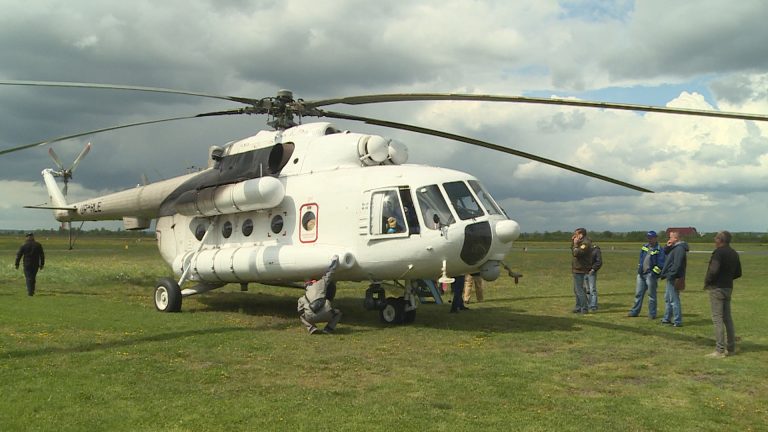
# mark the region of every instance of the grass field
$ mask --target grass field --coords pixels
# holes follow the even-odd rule
[[[245,294],[235,285],[185,300],[182,314],[157,313],[151,300],[155,278],[170,275],[151,240],[83,239],[69,252],[63,240],[43,238],[48,264],[38,277],[38,296],[26,297],[22,272],[13,269],[13,259],[21,238],[0,236],[0,431],[92,431],[96,430],[155,431],[283,430],[330,431],[428,430],[625,431],[768,431],[768,298],[768,246],[750,245],[751,253],[742,254],[744,277],[737,281],[733,306],[739,343],[737,356],[716,360],[704,358],[714,347],[707,294],[698,288],[712,245],[695,243],[689,258],[688,288],[682,296],[684,328],[671,328],[645,318],[626,318],[633,296],[638,244],[602,243],[605,265],[599,276],[600,312],[584,316],[574,315],[568,250],[562,244],[518,243],[507,261],[525,275],[516,287],[509,277],[487,284],[485,302],[469,304],[473,310],[449,315],[447,305],[423,304],[412,326],[388,327],[380,325],[377,314],[362,309],[363,284],[341,283],[337,301],[345,316],[335,336],[308,336],[295,315],[297,290],[253,285]]]

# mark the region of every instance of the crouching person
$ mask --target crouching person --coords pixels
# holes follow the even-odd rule
[[[341,311],[332,307],[331,301],[335,298],[336,285],[333,279],[333,273],[338,266],[339,262],[339,257],[335,254],[327,271],[320,280],[312,280],[308,282],[305,287],[305,295],[299,298],[297,309],[299,313],[301,322],[305,325],[310,334],[319,334],[320,332],[316,325],[323,322],[327,323],[321,333],[332,333],[342,316]]]

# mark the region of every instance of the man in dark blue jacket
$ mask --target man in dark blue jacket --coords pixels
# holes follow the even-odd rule
[[[665,294],[665,311],[661,324],[671,324],[675,327],[682,327],[682,311],[679,292],[674,283],[679,279],[685,279],[687,263],[687,253],[689,249],[688,244],[684,241],[680,240],[678,232],[670,232],[666,247],[664,248],[665,256],[665,262],[660,274],[662,279],[666,279]]]
[[[34,296],[36,285],[36,275],[38,271],[43,269],[45,264],[45,258],[43,248],[41,244],[35,241],[33,233],[26,233],[26,242],[20,248],[17,253],[15,261],[15,268],[18,269],[23,256],[23,267],[25,275],[28,296]]]
[[[648,291],[648,315],[650,319],[655,319],[657,314],[657,292],[658,280],[664,263],[665,255],[663,250],[659,245],[657,239],[657,233],[654,231],[648,231],[646,235],[648,242],[642,246],[640,253],[636,280],[635,301],[628,314],[629,317],[637,317],[641,312],[643,301],[646,291]]]

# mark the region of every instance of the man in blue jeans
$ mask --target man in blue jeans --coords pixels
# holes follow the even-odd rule
[[[597,274],[603,264],[601,250],[599,246],[593,243],[592,246],[592,262],[590,270],[585,276],[585,290],[586,288],[588,307],[590,312],[596,312],[598,308],[597,276]]]
[[[587,294],[584,286],[585,284],[586,276],[590,271],[592,267],[592,246],[591,241],[587,236],[587,230],[584,228],[577,228],[572,237],[572,264],[573,288],[576,300],[576,304],[573,310],[574,313],[579,313],[586,314],[588,311]]]
[[[677,279],[684,279],[686,274],[688,245],[685,241],[680,240],[678,232],[673,231],[669,233],[669,238],[664,249],[665,255],[665,262],[660,275],[662,279],[666,279],[665,294],[665,309],[663,318],[660,323],[667,325],[671,324],[675,327],[682,327],[682,311],[679,292],[674,285]]]
[[[635,301],[628,314],[629,317],[637,317],[641,312],[643,301],[646,291],[648,291],[648,315],[650,319],[655,319],[657,314],[657,293],[658,279],[664,264],[665,256],[664,251],[658,244],[656,231],[648,231],[646,235],[648,242],[642,246],[640,253],[636,280]]]

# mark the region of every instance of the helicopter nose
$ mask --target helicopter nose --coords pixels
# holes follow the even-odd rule
[[[504,220],[498,221],[495,225],[495,232],[500,241],[504,243],[509,243],[515,240],[519,237],[520,233],[520,227],[518,223],[512,220]]]

